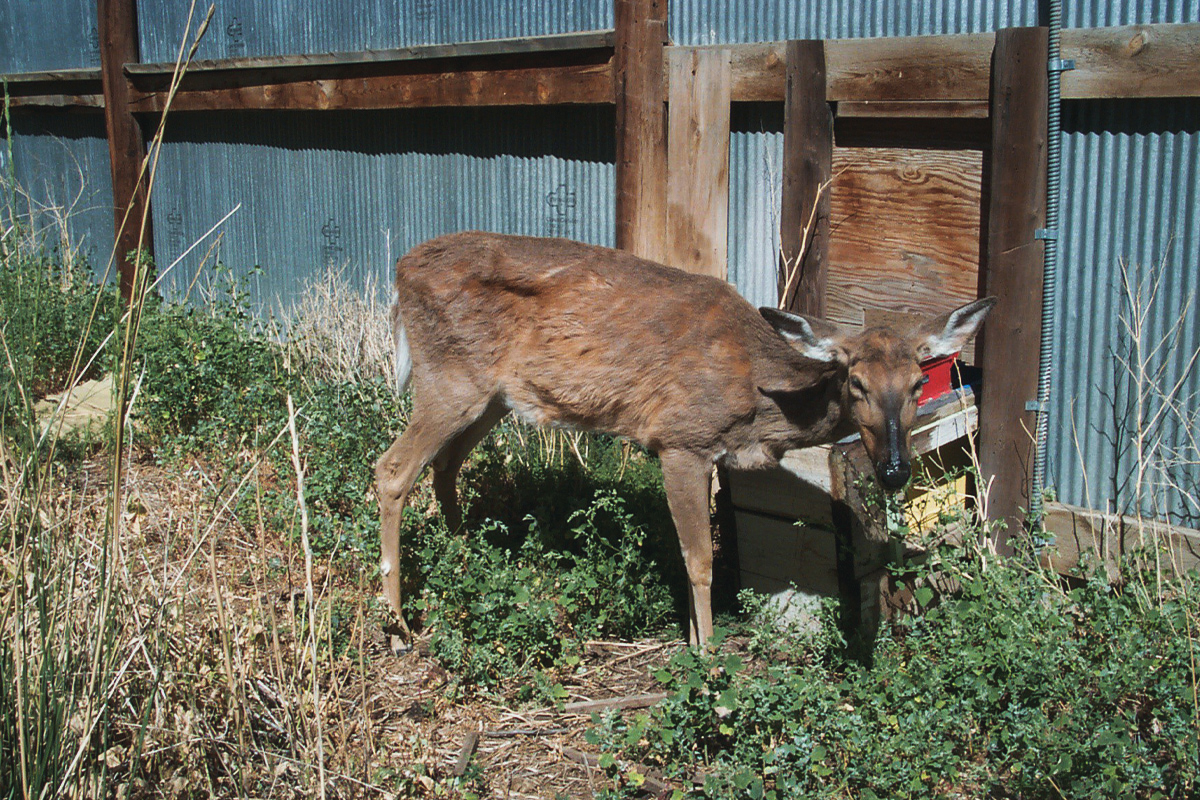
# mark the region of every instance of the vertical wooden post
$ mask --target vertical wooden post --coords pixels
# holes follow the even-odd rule
[[[781,249],[780,292],[786,309],[819,317],[824,316],[828,254],[830,194],[828,190],[821,195],[807,249],[799,267],[799,277],[790,290],[785,286],[788,264],[793,264],[802,246],[802,236],[820,186],[832,177],[833,119],[826,97],[826,71],[824,43],[818,40],[791,40],[786,45],[786,91],[785,98],[783,182],[781,202]]]
[[[729,49],[691,50],[673,53],[669,61],[669,103],[666,249],[663,260],[670,265],[693,272],[727,279],[727,264],[731,79]]]
[[[615,0],[614,92],[616,107],[616,246],[655,261],[663,258],[666,228],[666,168],[667,154],[664,113],[663,62],[667,15],[667,0]]]
[[[1044,27],[999,30],[992,59],[991,112],[991,145],[985,185],[989,186],[986,253],[982,278],[985,293],[1000,298],[986,323],[978,351],[985,378],[980,404],[980,460],[984,485],[991,481],[988,497],[988,516],[1008,523],[1007,531],[997,535],[997,551],[1011,555],[1012,547],[1007,540],[1024,524],[1024,511],[1028,509],[1036,415],[1026,405],[1036,399],[1041,317],[1044,242],[1035,235],[1045,224],[1047,115],[1047,31]]]
[[[145,186],[138,187],[138,175],[146,152],[142,130],[130,109],[130,89],[122,68],[124,64],[139,61],[136,13],[136,0],[98,0],[98,26],[100,41],[101,71],[114,200],[117,259],[122,297],[129,299],[133,290],[134,264],[127,258],[130,252],[136,250],[141,236],[143,252],[152,253],[152,237]],[[142,232],[143,214],[146,220],[144,236]]]

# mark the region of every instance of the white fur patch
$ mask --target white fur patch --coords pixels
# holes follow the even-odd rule
[[[412,367],[412,360],[406,332],[402,321],[397,310],[395,321],[394,338],[395,344],[394,365],[396,390],[398,394],[404,392],[408,387],[411,379]]]

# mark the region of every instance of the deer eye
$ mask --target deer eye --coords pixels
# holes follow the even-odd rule
[[[857,377],[850,377],[850,387],[852,392],[857,395],[863,396],[867,396],[867,389],[861,380]]]
[[[929,377],[924,375],[915,383],[913,389],[913,393],[916,394],[921,392],[923,388],[929,381]]]

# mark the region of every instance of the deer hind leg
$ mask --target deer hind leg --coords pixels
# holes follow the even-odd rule
[[[462,518],[457,496],[456,481],[462,465],[467,456],[509,410],[501,403],[493,400],[485,409],[481,416],[445,445],[432,462],[434,491],[446,526],[452,533],[462,528]]]
[[[475,422],[488,406],[485,398],[472,409],[452,412],[444,407],[426,411],[414,411],[413,417],[405,431],[380,458],[376,465],[376,491],[380,507],[381,525],[381,569],[385,599],[393,612],[402,637],[412,640],[401,610],[399,529],[403,510],[408,495],[423,470],[445,446]],[[399,649],[399,640],[393,636],[393,649]]]
[[[713,632],[711,602],[713,548],[709,512],[711,461],[697,454],[681,451],[671,451],[660,454],[667,500],[674,521],[690,583],[689,607],[690,611],[689,643],[694,646],[706,647]]]

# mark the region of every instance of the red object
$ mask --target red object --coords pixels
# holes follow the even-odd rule
[[[952,368],[959,354],[955,354],[925,361],[920,365],[923,373],[928,377],[918,404],[923,405],[950,392],[952,387]]]

